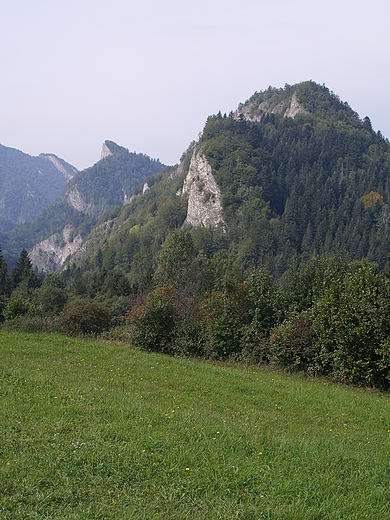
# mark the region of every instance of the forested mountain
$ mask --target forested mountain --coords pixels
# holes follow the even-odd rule
[[[68,181],[77,173],[77,169],[53,154],[41,154],[37,157],[33,157],[18,150],[0,145],[0,232],[8,231],[16,226],[32,220],[47,206],[51,203],[63,192]]]
[[[281,89],[270,88],[253,96],[229,115],[217,114],[208,118],[199,141],[191,144],[178,168],[152,177],[148,182],[151,189],[127,206],[116,210],[101,221],[85,242],[84,255],[78,254],[73,266],[71,261],[68,276],[78,276],[93,295],[102,291],[112,296],[130,291],[130,287],[146,283],[156,264],[156,258],[167,235],[172,229],[193,224],[193,238],[196,248],[209,258],[223,248],[244,272],[263,265],[278,278],[293,264],[297,264],[313,255],[344,249],[355,259],[366,257],[385,269],[389,264],[390,144],[382,135],[373,131],[368,117],[361,120],[356,112],[325,87],[310,81]],[[219,225],[208,227],[202,216],[214,211]],[[104,280],[96,282],[103,267]],[[195,220],[189,218],[190,212],[195,215]],[[111,279],[122,280],[119,284]]]
[[[62,266],[60,273],[47,276],[41,286],[24,249],[9,277],[0,256],[0,303],[6,323],[22,316],[21,323],[50,327],[56,323],[71,333],[98,332],[117,325],[113,334],[139,348],[170,353],[276,364],[287,369],[328,376],[340,381],[386,389],[390,388],[390,208],[390,143],[378,132],[374,132],[368,117],[362,118],[325,87],[311,81],[255,94],[233,113],[210,116],[197,142],[192,142],[176,167],[167,168],[147,178],[147,184],[140,178],[131,198],[128,185],[113,183],[109,172],[126,171],[126,159],[130,154],[108,142],[103,146],[102,159],[94,168],[97,189],[94,193],[88,170],[73,180],[66,192],[41,225],[59,222],[59,204],[68,218],[67,227],[29,252],[35,266],[43,259]],[[93,225],[95,219],[119,200],[120,204]],[[50,320],[63,309],[67,305],[57,322]],[[38,321],[23,321],[25,313]],[[53,260],[60,249],[60,259]]]
[[[65,241],[73,242],[73,238],[85,236],[99,217],[116,206],[126,204],[130,198],[136,186],[151,175],[161,170],[164,166],[158,160],[152,159],[143,154],[132,153],[110,141],[106,141],[103,146],[102,159],[92,166],[78,173],[71,179],[62,195],[40,213],[35,219],[9,232],[0,235],[0,240],[7,263],[13,263],[23,247],[29,249],[42,240],[55,233],[61,233],[66,228]],[[53,252],[45,250],[45,246],[40,248],[44,255],[41,265],[45,265],[45,257]],[[55,263],[49,266],[49,270],[59,266]],[[64,242],[64,237],[60,236],[60,241]]]

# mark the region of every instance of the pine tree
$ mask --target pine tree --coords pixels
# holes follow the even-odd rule
[[[8,295],[9,291],[9,279],[7,266],[2,253],[1,246],[0,249],[0,296]]]

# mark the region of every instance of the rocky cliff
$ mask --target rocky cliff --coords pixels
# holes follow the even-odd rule
[[[226,226],[222,216],[221,193],[212,173],[212,169],[206,158],[201,151],[198,152],[195,150],[192,157],[188,173],[183,184],[182,194],[188,193],[188,206],[187,217],[185,222],[195,227],[203,226],[206,227],[216,227],[219,225]]]
[[[82,238],[79,234],[74,237],[75,230],[73,226],[69,224],[60,232],[56,233],[35,245],[29,254],[33,267],[38,269],[39,272],[47,272],[54,271],[63,265],[68,256],[80,249],[82,242]]]

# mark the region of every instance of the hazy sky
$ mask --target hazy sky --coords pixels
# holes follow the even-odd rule
[[[54,152],[81,170],[99,160],[102,142],[108,138],[132,151],[143,152],[168,164],[175,164],[192,139],[196,139],[208,116],[220,111],[229,113],[254,93],[270,86],[279,87],[309,79],[327,85],[363,117],[368,114],[375,129],[390,137],[390,0],[266,0],[10,0],[0,0],[0,143],[37,156],[40,152]]]

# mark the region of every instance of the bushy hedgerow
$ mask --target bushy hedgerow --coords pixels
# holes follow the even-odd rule
[[[204,349],[204,353],[207,357],[218,358],[226,358],[234,354],[238,354],[241,349],[241,336],[242,328],[246,323],[248,319],[248,311],[247,307],[248,299],[248,285],[244,283],[240,283],[224,291],[214,291],[203,300],[199,306],[199,316],[203,331],[205,343]]]
[[[5,331],[15,331],[29,333],[43,333],[64,332],[62,321],[58,317],[52,318],[47,318],[40,316],[32,316],[25,314],[26,315],[21,315],[11,320],[4,321],[1,325],[1,329]]]
[[[111,317],[109,312],[98,301],[85,298],[83,299],[75,300],[66,307],[62,316],[62,320],[65,332],[72,335],[85,334],[99,334],[109,329],[111,324]]]

